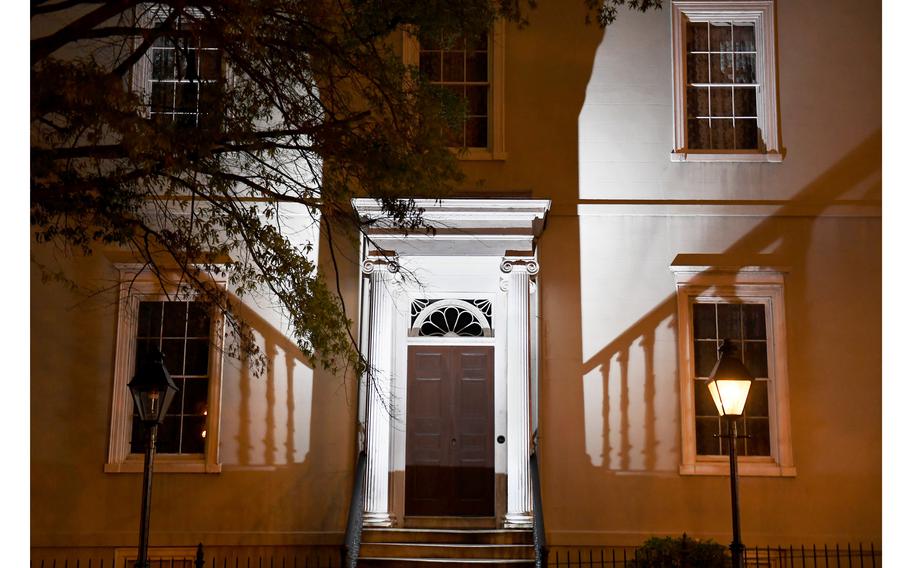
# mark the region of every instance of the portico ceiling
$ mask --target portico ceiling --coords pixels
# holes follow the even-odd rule
[[[416,200],[415,204],[424,210],[424,219],[436,232],[417,231],[406,234],[392,224],[382,211],[380,203],[372,199],[353,199],[352,205],[362,219],[373,222],[366,228],[369,241],[366,251],[368,255],[378,250],[393,251],[400,256],[504,256],[520,253],[533,254],[537,237],[542,233],[551,201],[547,200],[519,199],[472,199]]]

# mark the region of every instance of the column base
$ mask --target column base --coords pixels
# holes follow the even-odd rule
[[[504,528],[526,529],[533,527],[533,517],[531,513],[509,513],[505,515],[504,524]]]
[[[363,525],[371,527],[391,527],[393,524],[393,519],[389,513],[365,512],[363,516]]]

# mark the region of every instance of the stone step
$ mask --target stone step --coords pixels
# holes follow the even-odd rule
[[[528,560],[534,558],[534,549],[532,545],[494,544],[463,544],[441,543],[362,543],[360,551],[361,558],[447,559],[498,560]]]
[[[393,529],[364,529],[362,536],[362,543],[425,543],[482,544],[527,545],[533,544],[533,535],[531,530],[518,530],[472,529],[468,530],[448,529]]]

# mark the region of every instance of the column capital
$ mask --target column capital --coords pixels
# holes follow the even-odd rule
[[[388,257],[380,257],[364,259],[361,266],[364,274],[368,275],[378,271],[392,273],[396,273],[400,270],[400,266],[397,256],[392,256]]]
[[[526,257],[504,256],[499,269],[506,274],[516,271],[521,271],[526,272],[530,275],[536,275],[539,271],[539,265],[536,259],[532,257]]]

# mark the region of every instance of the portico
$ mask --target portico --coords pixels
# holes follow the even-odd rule
[[[464,526],[530,527],[532,507],[528,463],[536,420],[537,346],[537,277],[540,270],[536,254],[536,241],[543,229],[550,201],[517,199],[459,199],[417,202],[434,233],[413,232],[407,236],[383,221],[381,209],[376,201],[357,199],[353,204],[359,215],[373,221],[362,246],[361,339],[371,367],[361,384],[360,416],[367,455],[364,525],[377,526]]]

